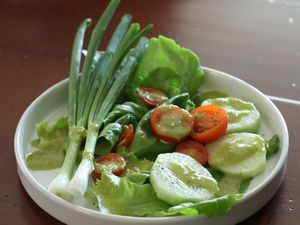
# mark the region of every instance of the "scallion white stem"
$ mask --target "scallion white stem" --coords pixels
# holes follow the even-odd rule
[[[72,179],[69,184],[68,189],[69,192],[74,196],[83,196],[88,186],[89,176],[94,169],[93,156],[96,143],[98,136],[99,127],[97,126],[89,126],[87,137],[86,141],[85,148],[82,155],[82,159]]]
[[[71,133],[72,138],[69,138],[69,143],[66,157],[65,158],[63,165],[58,175],[52,180],[48,186],[48,190],[53,193],[65,199],[66,200],[70,201],[72,197],[68,191],[68,186],[74,170],[75,164],[79,150],[80,150],[81,143],[83,138],[83,131],[78,130],[74,132],[76,133]]]

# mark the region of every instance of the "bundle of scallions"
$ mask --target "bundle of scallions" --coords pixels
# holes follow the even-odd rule
[[[88,46],[87,53],[81,69],[81,57],[83,49],[84,38],[86,30],[91,24],[91,20],[87,19],[80,25],[76,34],[73,47],[70,70],[69,87],[69,127],[68,146],[63,165],[59,173],[51,182],[48,187],[49,191],[67,200],[71,200],[72,196],[83,196],[87,189],[90,175],[94,168],[94,151],[99,132],[102,126],[103,121],[111,109],[122,92],[127,81],[135,69],[148,44],[148,39],[143,36],[148,30],[152,28],[151,24],[140,30],[140,25],[136,23],[131,23],[131,15],[124,15],[113,34],[109,42],[105,51],[98,51],[99,46],[104,33],[112,18],[121,0],[111,0],[100,19],[93,30]],[[76,170],[78,158],[82,145],[85,141],[85,145],[82,154],[81,161]]]

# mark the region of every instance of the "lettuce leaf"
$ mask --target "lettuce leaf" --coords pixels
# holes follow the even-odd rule
[[[203,82],[205,75],[204,71],[200,68],[200,62],[197,56],[191,50],[181,47],[173,40],[160,35],[158,38],[152,38],[150,41],[149,46],[144,55],[137,69],[135,74],[128,84],[126,90],[127,95],[134,101],[138,102],[139,99],[135,90],[139,87],[153,87],[158,88],[165,92],[170,97],[177,95],[181,93],[187,92],[192,96],[196,94],[199,87]]]
[[[128,170],[137,172],[150,173],[151,170],[154,162],[146,159],[141,159],[141,160],[132,152],[128,152],[124,149],[126,148],[122,148],[117,151],[117,153],[118,153],[124,158],[126,162],[126,166]]]
[[[168,204],[157,198],[151,184],[139,184],[132,182],[126,177],[119,177],[112,174],[107,174],[103,174],[102,179],[93,184],[89,191],[88,196],[92,196],[96,197],[98,206],[100,211],[106,213],[110,213],[122,215],[133,216],[151,216],[156,212],[163,211],[167,210],[170,206]]]
[[[65,156],[65,152],[67,148],[68,140],[68,117],[63,117],[58,119],[55,123],[50,125],[49,123],[45,121],[40,123],[36,125],[36,131],[38,138],[30,143],[35,148],[38,150],[28,154],[27,154],[25,159],[27,165],[29,169],[34,170],[46,170],[58,168],[62,166]]]
[[[278,135],[274,135],[270,140],[266,141],[266,155],[267,159],[272,155],[278,152],[279,151],[280,143],[279,137]]]
[[[221,197],[199,202],[197,203],[183,203],[179,205],[169,208],[167,212],[161,212],[161,214],[166,216],[175,215],[203,215],[208,217],[215,216],[223,214],[231,209],[233,205],[237,203],[242,197],[244,195],[238,194],[230,194]]]

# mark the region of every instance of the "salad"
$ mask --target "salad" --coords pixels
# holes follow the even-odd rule
[[[104,51],[98,51],[101,40],[120,1],[111,0],[92,33],[87,50],[83,49],[85,32],[91,24],[91,20],[87,19],[79,26],[74,42],[70,70],[68,107],[68,116],[57,119],[53,125],[44,120],[36,126],[37,138],[30,143],[37,150],[26,155],[26,164],[30,170],[48,170],[60,168],[60,172],[48,185],[49,191],[68,201],[75,197],[80,196],[92,202],[100,212],[131,216],[148,216],[153,217],[191,215],[216,216],[225,213],[240,200],[253,178],[264,171],[267,159],[279,150],[279,139],[276,134],[269,140],[265,140],[259,133],[261,115],[253,103],[213,90],[209,92],[201,92],[201,87],[206,75],[197,56],[191,50],[181,47],[172,39],[162,36],[147,39],[144,35],[152,28],[151,24],[142,29],[138,23],[131,23],[131,15],[123,16]]]

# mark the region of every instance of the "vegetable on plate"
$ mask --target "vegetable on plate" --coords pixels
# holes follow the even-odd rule
[[[175,151],[178,152],[189,155],[190,156],[200,163],[202,165],[206,164],[208,160],[208,151],[206,147],[202,144],[196,141],[191,140],[187,140],[178,144]]]
[[[226,111],[221,107],[216,105],[205,105],[207,106],[202,106],[198,107],[191,112],[191,114],[195,123],[192,133],[190,135],[192,138],[202,143],[206,143],[211,142],[216,140],[225,134],[227,128],[228,122],[228,115]]]
[[[92,177],[96,180],[97,179],[101,179],[101,174],[104,172],[110,172],[118,176],[121,176],[126,170],[126,162],[122,156],[117,153],[108,153],[95,159],[95,169],[92,173]]]
[[[162,106],[155,108],[151,114],[151,126],[154,133],[159,139],[171,143],[176,143],[182,140],[188,136],[191,132],[194,125],[194,121],[188,112],[181,108],[177,106],[173,105],[162,105]]]
[[[142,87],[138,88],[137,87],[137,91],[139,96],[145,104],[151,106],[155,107],[160,105],[166,101],[167,99],[168,101],[168,96],[162,91],[156,88]]]

